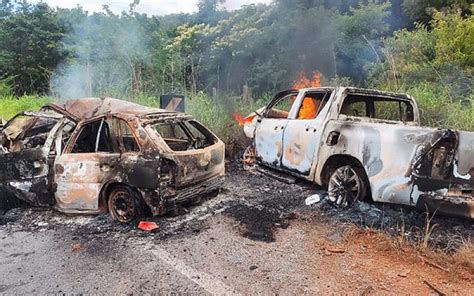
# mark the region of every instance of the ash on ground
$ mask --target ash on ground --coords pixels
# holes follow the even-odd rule
[[[222,215],[235,221],[236,229],[244,238],[271,243],[275,241],[275,232],[285,228],[295,220],[303,220],[309,223],[313,221],[337,225],[341,232],[352,224],[365,228],[374,228],[394,236],[400,235],[404,225],[404,236],[414,244],[420,243],[423,234],[426,220],[426,214],[407,207],[386,204],[359,202],[346,210],[335,207],[323,198],[318,202],[309,206],[305,204],[305,199],[316,193],[325,193],[321,189],[308,182],[298,181],[294,184],[288,184],[275,179],[261,173],[245,171],[238,162],[227,163],[227,175],[224,189],[218,196],[204,199],[200,205],[180,209],[180,214],[157,217],[145,217],[139,220],[156,222],[160,227],[152,232],[144,232],[137,228],[138,221],[127,225],[115,224],[107,213],[96,216],[67,216],[50,209],[16,208],[0,216],[0,226],[8,231],[32,231],[39,232],[54,228],[61,228],[82,239],[94,237],[124,236],[131,237],[148,237],[161,240],[184,235],[193,235],[207,228],[209,219],[217,215]],[[431,239],[432,246],[449,252],[454,251],[467,241],[473,240],[474,224],[468,220],[437,215],[431,222],[438,225],[433,232]]]

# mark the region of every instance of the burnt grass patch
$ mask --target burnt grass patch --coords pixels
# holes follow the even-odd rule
[[[324,199],[323,201],[318,204],[311,207],[318,211],[328,219],[340,222],[344,225],[351,224],[357,225],[363,229],[371,229],[383,232],[393,237],[398,237],[403,236],[412,246],[419,246],[424,238],[426,227],[431,227],[435,225],[434,229],[429,238],[430,247],[435,250],[439,250],[449,253],[453,253],[467,243],[472,242],[474,235],[474,222],[464,218],[444,216],[436,213],[427,226],[427,213],[418,211],[414,208],[405,206],[371,202],[358,202],[349,208],[341,209],[334,206]],[[431,212],[428,217],[431,218],[433,214]]]
[[[271,242],[275,242],[275,230],[288,228],[290,220],[298,218],[304,211],[310,209],[304,205],[304,199],[313,193],[315,188],[305,183],[289,184],[276,180],[263,174],[250,172],[243,169],[239,164],[233,163],[226,168],[231,172],[226,179],[227,192],[235,197],[233,201],[227,203],[227,207],[224,214],[234,219],[239,225],[239,230],[242,236],[254,241]]]
[[[274,231],[278,228],[288,228],[288,220],[283,218],[279,212],[272,209],[268,209],[254,206],[250,206],[243,204],[237,204],[227,209],[225,213],[233,217],[237,221],[239,222],[242,227],[241,232],[243,236],[252,240],[266,242],[274,242],[275,238]]]

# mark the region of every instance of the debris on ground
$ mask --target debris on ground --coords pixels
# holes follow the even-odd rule
[[[442,292],[438,289],[432,285],[432,284],[425,280],[424,279],[424,283],[437,294],[434,294],[440,296],[445,296],[446,294]]]
[[[331,253],[336,253],[340,254],[345,253],[345,250],[341,248],[327,248],[327,251]]]
[[[81,251],[81,245],[80,243],[76,243],[72,245],[72,250],[73,252],[77,252]]]
[[[327,192],[320,191],[322,192],[318,193],[312,195],[305,199],[305,204],[308,206],[318,203],[327,196]]]
[[[248,173],[239,162],[229,162],[226,169],[227,173],[223,191],[216,197],[209,197],[203,200],[200,205],[192,206],[187,213],[176,216],[171,214],[163,217],[149,217],[142,221],[156,222],[161,231],[142,231],[134,225],[120,225],[113,222],[110,215],[104,214],[92,217],[71,217],[49,210],[17,208],[7,211],[4,215],[0,215],[0,226],[16,231],[38,231],[61,228],[66,229],[79,237],[107,236],[126,233],[128,237],[152,236],[161,239],[182,235],[198,233],[206,227],[206,219],[220,214],[235,220],[236,229],[242,236],[252,240],[271,243],[275,241],[277,232],[288,227],[293,220],[316,221],[345,225],[354,224],[364,229],[375,229],[395,237],[403,235],[404,239],[415,246],[423,236],[425,223],[425,213],[401,206],[360,201],[346,209],[337,208],[324,198],[310,206],[306,205],[305,200],[312,195],[325,193],[310,183],[299,181],[293,185],[278,181],[256,171],[257,176]],[[430,246],[451,253],[457,250],[474,236],[474,225],[469,221],[464,219],[436,215],[431,223],[440,224],[430,236]],[[402,230],[402,223],[406,224]]]
[[[140,230],[147,231],[151,231],[155,230],[159,228],[158,224],[154,222],[144,221],[140,221],[138,225],[138,227]]]

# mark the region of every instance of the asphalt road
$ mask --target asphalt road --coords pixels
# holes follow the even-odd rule
[[[351,213],[340,214],[337,210],[309,207],[303,201],[317,189],[305,184],[288,185],[261,175],[250,175],[244,171],[235,171],[228,179],[224,192],[198,206],[186,209],[178,216],[148,218],[159,224],[160,228],[151,233],[138,230],[135,224],[125,226],[114,224],[106,214],[94,217],[66,216],[52,210],[16,209],[9,212],[0,221],[0,294],[91,294],[154,294],[158,293],[209,294],[268,294],[385,293],[429,292],[421,279],[427,278],[449,291],[468,291],[462,281],[442,282],[446,277],[441,270],[421,268],[418,277],[403,280],[396,275],[407,270],[406,265],[397,266],[397,260],[386,261],[387,268],[381,268],[382,260],[389,260],[386,254],[372,258],[370,263],[367,255],[370,242],[349,247],[343,238]],[[378,210],[366,205],[360,209],[368,219],[376,214]],[[472,223],[462,224],[457,227],[463,227],[463,235],[469,239],[472,234]],[[331,245],[343,246],[344,252],[331,253]],[[386,219],[390,215],[384,213],[381,219]]]

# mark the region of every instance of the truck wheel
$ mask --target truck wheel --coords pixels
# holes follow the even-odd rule
[[[340,207],[346,208],[356,202],[365,198],[367,185],[366,184],[365,175],[362,168],[354,167],[350,165],[346,165],[338,168],[331,173],[328,183],[328,197],[331,202]]]
[[[124,186],[119,186],[112,191],[109,195],[108,202],[108,208],[110,214],[114,220],[120,223],[128,223],[132,221],[138,217],[142,215],[142,210],[140,202],[138,198],[134,192],[128,188]]]

